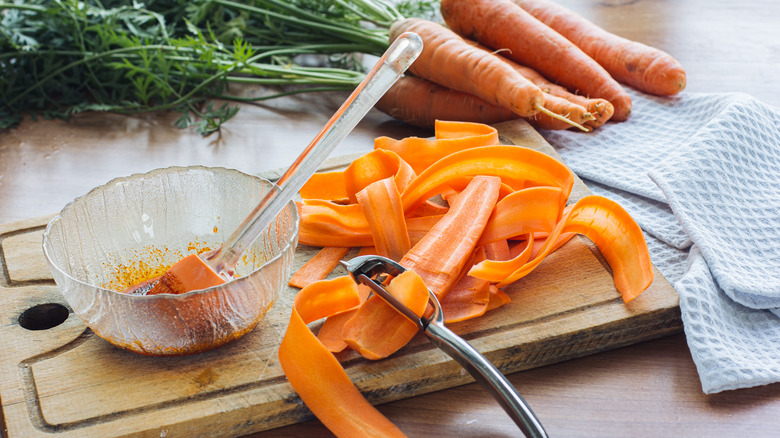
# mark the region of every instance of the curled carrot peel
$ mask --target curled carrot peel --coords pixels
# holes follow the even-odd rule
[[[505,293],[495,285],[491,284],[489,288],[489,302],[487,307],[487,311],[493,310],[511,302],[511,298]]]
[[[444,297],[440,302],[443,314],[445,318],[445,323],[454,323],[481,316],[487,311],[490,300],[490,282],[470,276],[463,276]]]
[[[325,317],[346,311],[360,304],[360,299],[355,289],[350,288],[331,287],[330,282],[323,285],[315,283],[303,289],[296,295],[289,324],[279,347],[278,354],[280,364],[288,380],[303,401],[324,425],[339,437],[404,437],[405,434],[380,413],[368,402],[354,385],[335,356],[322,345],[317,338],[308,328],[307,324]]]
[[[344,247],[324,247],[300,268],[295,273],[288,282],[288,285],[293,287],[302,288],[313,282],[324,279],[337,267],[339,262],[348,252],[350,248]]]
[[[345,186],[343,171],[335,171],[333,172],[322,172],[313,174],[300,190],[301,199],[319,199],[335,201],[347,200],[348,196]]]
[[[352,318],[345,323],[342,333],[345,341],[348,345],[367,359],[380,359],[388,356],[404,346],[418,331],[417,325],[408,319],[378,296],[374,295],[363,303]],[[414,270],[407,270],[391,280],[387,287],[389,293],[418,316],[422,315],[427,306],[429,298],[428,288],[419,275]]]
[[[500,177],[502,182],[515,189],[520,189],[533,186],[549,186],[562,188],[561,206],[565,205],[574,183],[574,176],[570,169],[557,160],[541,152],[528,148],[516,146],[484,146],[461,151],[448,155],[430,166],[413,180],[401,194],[405,211],[409,211],[446,188],[450,179],[462,176],[475,176],[479,175]]]
[[[386,137],[375,138],[374,146],[375,150],[388,150],[396,153],[413,168],[415,172],[420,173],[432,164],[445,156],[455,152],[469,148],[499,144],[497,129],[484,124],[464,122],[446,122],[436,120],[435,125],[435,139],[408,137],[401,140],[397,140]]]
[[[399,193],[393,177],[371,183],[357,194],[357,199],[369,225],[377,254],[399,261],[411,247],[409,236]]]
[[[403,191],[408,184],[417,175],[412,167],[393,151],[378,149],[364,155],[353,161],[344,171],[344,180],[345,190],[351,203],[357,202],[356,194],[372,183],[393,176],[399,191]]]
[[[498,202],[481,238],[479,243],[484,244],[503,239],[513,238],[522,235],[535,232],[550,231],[554,228],[561,214],[561,189],[557,187],[532,187],[517,191],[507,196]]]
[[[507,260],[484,260],[476,264],[469,270],[468,275],[485,280],[495,282],[501,282],[514,272],[526,265],[531,258],[534,248],[534,239],[533,234],[529,234],[528,239],[523,244],[522,249],[517,256]]]
[[[591,195],[580,199],[569,211],[550,234],[536,256],[529,262],[498,283],[499,288],[507,285],[530,273],[553,249],[559,236],[564,233],[576,233],[585,235],[598,247],[612,269],[615,285],[626,303],[631,301],[650,285],[654,276],[648,250],[641,229],[625,210],[615,202],[603,197]]]
[[[415,270],[438,298],[444,297],[458,278],[466,262],[473,252],[497,200],[500,182],[496,177],[480,176],[475,178],[459,196],[458,201],[453,203],[448,212],[434,226],[403,258],[399,263],[404,267]]]

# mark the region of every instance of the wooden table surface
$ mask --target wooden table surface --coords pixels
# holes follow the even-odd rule
[[[70,200],[115,177],[166,166],[199,164],[237,168],[252,173],[288,166],[345,97],[337,94],[290,98],[247,107],[217,135],[203,138],[192,132],[171,128],[175,115],[136,117],[86,114],[66,123],[59,121],[25,121],[19,128],[0,133],[0,224],[55,213]],[[708,395],[703,394],[683,333],[603,353],[514,374],[510,378],[541,419],[551,436],[603,437],[616,436],[776,436],[780,420],[780,388],[778,384]],[[566,5],[613,32],[667,50],[684,65],[688,73],[688,92],[746,92],[772,105],[780,106],[780,3],[773,0],[728,1],[724,0],[561,0]],[[476,383],[380,406],[380,410],[411,436],[454,436],[487,437],[518,436],[518,430],[498,406]],[[333,154],[369,151],[375,136],[431,135],[424,131],[399,124],[374,110]],[[257,437],[296,436],[331,436],[316,420],[263,433]]]

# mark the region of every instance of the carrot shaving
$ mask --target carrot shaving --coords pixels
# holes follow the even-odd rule
[[[561,214],[561,189],[556,187],[532,187],[515,192],[498,202],[480,240],[482,244],[489,243],[493,241],[510,238],[534,232],[551,231],[554,227]]]
[[[359,305],[349,310],[329,316],[322,324],[318,332],[317,336],[321,343],[330,351],[336,353],[345,350],[348,346],[344,340],[343,335],[343,327],[357,312]],[[361,284],[356,284],[352,280],[352,284],[356,285],[361,304],[366,301],[371,291],[368,286]],[[348,275],[344,277],[339,277],[339,281],[344,281],[346,284],[346,279],[353,280]],[[339,285],[334,286],[339,288]]]
[[[487,307],[487,311],[493,310],[511,302],[511,298],[505,293],[496,286],[491,284],[489,287],[489,302]]]
[[[394,260],[399,261],[411,246],[399,193],[392,177],[369,184],[366,188],[357,193],[357,199],[369,225],[377,254]]]
[[[511,258],[509,246],[507,239],[502,239],[483,245],[484,250],[486,259],[501,261],[503,260],[507,260]]]
[[[482,315],[487,311],[490,300],[489,282],[484,280],[469,276],[463,276],[453,287],[449,293],[440,300],[442,311],[445,318],[445,323],[451,323],[458,322],[478,317]]]
[[[395,152],[381,149],[377,149],[354,160],[344,171],[344,180],[345,190],[351,203],[357,202],[356,194],[372,183],[390,177],[394,178],[399,191],[403,191],[408,184],[417,175],[411,166],[398,156]]]
[[[288,282],[288,286],[302,288],[312,283],[326,278],[338,265],[340,260],[349,252],[350,248],[346,247],[324,247],[316,254],[295,272]]]
[[[471,255],[492,211],[497,199],[500,181],[497,177],[481,176],[475,178],[459,196],[459,202],[455,203],[450,209],[434,226],[429,233],[412,248],[399,263],[409,269],[413,269],[420,275],[431,290],[440,298],[444,297],[457,279],[467,260]],[[437,257],[430,257],[435,253]]]
[[[615,285],[625,302],[630,302],[649,286],[654,276],[646,243],[640,227],[620,205],[604,197],[592,195],[580,199],[550,234],[536,256],[528,263],[498,283],[499,288],[509,284],[530,273],[553,249],[559,236],[564,233],[578,233],[587,236],[599,249],[612,269]]]
[[[325,172],[313,174],[300,190],[301,199],[321,199],[335,201],[347,200],[348,196],[344,182],[344,173],[341,171],[336,171],[332,172]]]
[[[561,205],[564,206],[573,186],[574,176],[570,169],[557,160],[541,152],[528,148],[513,146],[483,146],[453,153],[439,160],[417,176],[401,194],[405,211],[409,211],[449,186],[449,179],[467,175],[474,176],[479,175],[500,177],[502,182],[515,189],[520,189],[533,186],[549,186],[562,188]]]
[[[374,146],[375,150],[388,150],[396,153],[418,173],[445,156],[455,152],[469,148],[500,144],[496,129],[484,124],[464,122],[445,122],[436,120],[435,125],[435,139],[430,139],[414,137],[408,137],[401,140],[397,140],[386,137],[375,138]]]
[[[288,326],[278,350],[279,362],[288,380],[301,399],[325,426],[336,435],[342,437],[403,437],[406,435],[371,405],[352,382],[335,356],[323,346],[306,324],[350,309],[360,304],[360,299],[355,289],[333,287],[328,283],[320,282],[303,289],[296,295]]]
[[[533,234],[530,234],[528,239],[522,245],[522,251],[516,256],[510,259],[502,261],[500,260],[483,260],[472,267],[467,275],[493,282],[501,282],[514,272],[526,265],[531,258],[534,247],[534,241]]]
[[[381,297],[374,295],[363,303],[352,318],[344,324],[343,333],[344,341],[353,349],[366,358],[374,360],[386,357],[403,347],[418,331],[417,325],[408,319],[387,303]],[[422,315],[426,308],[429,298],[428,289],[420,276],[414,270],[407,270],[393,279],[386,287],[389,293],[418,316]]]

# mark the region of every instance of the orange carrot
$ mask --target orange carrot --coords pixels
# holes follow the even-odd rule
[[[411,125],[426,128],[433,128],[436,120],[468,121],[488,124],[492,124],[519,118],[519,116],[510,110],[488,102],[471,94],[445,87],[425,79],[412,76],[404,76],[398,80],[378,102],[376,108],[394,118],[405,122]]]
[[[495,260],[508,260],[510,257],[511,259],[509,247],[507,239],[502,239],[483,245],[484,250],[486,259]]]
[[[561,206],[564,206],[573,186],[574,175],[570,169],[557,160],[541,152],[528,148],[516,146],[485,146],[465,150],[448,155],[430,166],[413,180],[401,194],[405,211],[410,211],[425,200],[441,192],[453,178],[465,176],[487,175],[500,177],[502,182],[516,190],[532,186],[549,186],[561,188]]]
[[[480,239],[480,244],[485,244],[503,239],[507,239],[530,233],[544,231],[552,231],[561,215],[561,189],[557,187],[549,187],[541,186],[519,190],[499,201]]]
[[[344,341],[353,349],[366,358],[374,360],[386,357],[403,347],[418,332],[418,327],[380,297],[375,294],[363,303],[352,318],[345,323],[343,330]],[[428,289],[420,276],[414,270],[407,270],[393,279],[386,287],[389,293],[418,316],[422,315],[427,306],[429,298]]]
[[[520,63],[536,70],[548,79],[559,83],[576,93],[608,100],[615,108],[613,119],[617,121],[627,120],[631,110],[631,99],[625,91],[609,74],[606,70],[571,42],[535,18],[510,0],[441,0],[441,13],[449,27],[464,37],[473,39],[495,50],[505,50],[502,54]]]
[[[641,229],[626,211],[615,202],[600,196],[590,195],[579,200],[569,211],[550,234],[539,252],[533,259],[498,283],[499,288],[509,284],[530,273],[555,246],[560,235],[566,233],[577,233],[586,235],[599,249],[613,271],[613,279],[616,287],[621,294],[625,302],[631,301],[650,285],[654,276],[646,243]]]
[[[303,401],[324,425],[337,436],[350,437],[402,437],[406,435],[371,405],[352,382],[335,356],[323,346],[309,329],[307,324],[322,318],[348,310],[360,304],[360,298],[353,288],[336,288],[319,281],[300,291],[295,297],[289,323],[278,350],[279,362],[289,382]]]
[[[390,177],[370,184],[365,188],[357,193],[357,199],[369,225],[377,254],[398,261],[404,256],[411,246],[399,193],[394,180]]]
[[[534,241],[533,234],[529,234],[529,238],[521,245],[522,251],[516,256],[507,260],[483,260],[472,267],[468,273],[469,276],[493,282],[501,282],[514,272],[526,265],[531,258],[534,248]]]
[[[496,286],[491,284],[489,288],[489,301],[487,311],[493,310],[511,302],[511,298],[505,293]]]
[[[444,297],[452,286],[457,281],[466,262],[471,255],[494,207],[497,200],[500,181],[497,177],[477,176],[459,196],[459,202],[452,204],[449,211],[434,225],[433,229],[420,240],[400,261],[401,265],[414,270],[421,276],[430,290],[440,298]]]
[[[565,88],[549,81],[543,76],[534,70],[507,59],[513,68],[540,88],[544,93],[554,96],[565,99],[573,103],[584,107],[589,114],[594,118],[583,123],[587,126],[593,128],[597,128],[604,125],[614,115],[614,107],[610,102],[605,99],[587,97],[572,93]]]
[[[292,287],[302,288],[313,282],[325,279],[338,265],[340,260],[348,253],[350,248],[340,247],[324,247],[294,273],[287,284]]]
[[[416,137],[408,137],[398,140],[387,137],[377,137],[374,142],[374,150],[380,149],[394,152],[405,162],[409,164],[416,173],[420,173],[432,164],[445,156],[458,151],[475,147],[494,145],[499,145],[499,137],[496,129],[485,124],[469,122],[456,122],[435,120],[435,139],[431,139]]]
[[[356,202],[355,194],[371,183],[393,176],[399,191],[403,191],[406,186],[416,175],[412,167],[392,151],[382,150],[375,150],[354,160],[344,171],[344,183],[346,192],[348,197],[351,202]]]
[[[458,322],[478,317],[482,315],[487,311],[490,300],[490,282],[469,276],[463,276],[440,301],[442,310],[446,323]]]
[[[330,351],[336,353],[345,350],[348,346],[344,340],[342,333],[344,325],[356,314],[359,306],[355,306],[354,308],[328,316],[322,324],[317,334],[318,340]],[[349,275],[331,280],[325,280],[329,287],[338,288],[349,288],[355,286],[361,303],[365,302],[369,296],[371,291],[369,287],[363,284],[356,284]]]
[[[336,201],[340,201],[348,198],[344,181],[344,173],[341,171],[336,171],[332,172],[322,172],[313,174],[300,190],[301,199],[320,199]]]
[[[471,94],[491,103],[508,109],[523,117],[529,117],[541,112],[566,120],[544,108],[544,96],[540,89],[488,51],[472,46],[446,27],[430,21],[416,18],[410,18],[393,22],[390,31],[391,42],[404,32],[413,32],[419,35],[424,43],[422,52],[409,69],[413,74],[449,88]],[[576,125],[574,121],[569,122]]]
[[[617,80],[645,92],[663,96],[676,94],[686,87],[686,73],[680,63],[667,53],[644,44],[621,37],[607,31],[574,12],[549,0],[512,0],[518,5],[551,28],[555,30],[576,45],[601,65]]]

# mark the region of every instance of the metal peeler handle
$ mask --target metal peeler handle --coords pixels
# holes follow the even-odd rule
[[[430,341],[456,361],[490,392],[493,397],[502,407],[527,437],[548,437],[547,433],[529,406],[503,374],[498,371],[494,365],[468,343],[446,327],[432,322],[426,327],[425,334],[429,337]]]
[[[433,344],[456,361],[487,389],[527,437],[548,437],[547,433],[531,409],[514,387],[499,370],[470,344],[450,330],[444,324],[444,316],[439,302],[435,294],[429,290],[429,302],[433,305],[434,311],[430,316],[418,318],[413,312],[395,299],[380,283],[371,278],[384,275],[395,276],[405,271],[404,267],[390,259],[378,256],[358,256],[349,261],[341,262],[356,281],[365,284],[407,318],[419,326]]]

